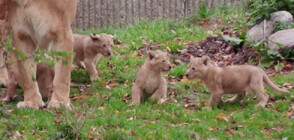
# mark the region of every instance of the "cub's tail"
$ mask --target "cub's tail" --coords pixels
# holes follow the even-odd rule
[[[263,70],[264,75],[263,73],[263,80],[269,87],[278,92],[283,93],[288,93],[289,95],[290,92],[288,90],[279,88],[279,87],[274,84],[269,78]]]

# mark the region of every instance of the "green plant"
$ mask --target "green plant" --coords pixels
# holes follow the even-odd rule
[[[210,18],[211,15],[213,15],[214,11],[213,9],[209,8],[206,2],[202,2],[199,8],[198,13],[198,17],[202,20],[204,20]]]
[[[262,67],[268,68],[273,65],[275,61],[279,61],[285,59],[281,54],[280,52],[276,50],[272,50],[268,48],[268,45],[263,41],[259,41],[261,42],[255,43],[256,44],[251,43],[254,49],[259,52],[260,59],[259,60],[259,65],[264,66]]]
[[[280,30],[291,29],[293,29],[294,27],[294,22],[289,23],[285,23],[281,22],[282,23],[278,23],[274,25],[274,30],[275,28],[274,32],[276,32]]]
[[[252,24],[262,21],[264,19],[268,19],[270,18],[270,14],[277,11],[284,10],[288,11],[293,14],[294,14],[294,1],[292,0],[255,0],[251,5],[249,8],[249,13],[251,16],[249,20],[249,23]]]
[[[274,64],[276,61],[277,63],[278,64],[274,67],[278,67],[282,65],[279,62],[279,61],[284,60],[294,60],[294,52],[293,48],[289,48],[286,50],[281,51],[273,50],[269,49],[269,48],[266,42],[263,40],[259,42],[249,41],[246,38],[246,32],[243,32],[239,37],[239,38],[227,36],[218,35],[222,38],[226,41],[227,41],[231,42],[234,47],[242,47],[242,44],[246,43],[253,47],[253,49],[259,52],[259,56],[260,56],[259,60],[259,64],[264,67],[267,68],[268,68]],[[279,46],[281,46],[281,44],[277,43],[276,44]],[[276,42],[272,42],[274,43]]]
[[[210,17],[215,13],[214,9],[208,7],[207,3],[204,1],[203,3],[202,1],[199,7],[200,8],[196,10],[192,16],[188,18],[188,21],[192,22],[196,22],[200,21],[209,20]]]

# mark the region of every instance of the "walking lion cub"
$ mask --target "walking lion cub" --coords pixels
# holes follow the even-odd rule
[[[101,54],[106,57],[110,57],[112,53],[112,50],[114,43],[115,38],[116,40],[116,36],[107,34],[92,34],[89,36],[87,35],[75,34],[73,35],[74,39],[74,51],[76,54],[76,63],[78,67],[85,69],[90,78],[91,82],[97,81],[98,77],[98,73],[96,69],[96,65],[99,59],[99,54]]]
[[[198,78],[202,80],[208,89],[211,93],[211,97],[209,103],[208,101],[207,107],[210,108],[213,103],[217,105],[222,102],[222,94],[238,94],[227,101],[229,102],[235,102],[239,101],[243,99],[245,95],[245,90],[253,92],[259,100],[257,107],[263,108],[267,103],[269,96],[265,93],[264,88],[264,82],[271,88],[279,92],[284,93],[291,93],[285,89],[282,89],[278,87],[273,83],[262,69],[258,67],[254,66],[247,65],[229,66],[222,68],[214,65],[210,63],[210,59],[208,56],[204,56],[200,58],[194,58],[192,57],[187,70],[186,75],[187,79],[193,79]]]
[[[151,96],[151,99],[166,99],[167,85],[166,79],[163,76],[163,72],[167,72],[172,68],[167,52],[159,51],[161,50],[158,50],[154,51],[148,51],[147,54],[147,58],[145,62],[138,72],[137,78],[132,88],[132,104],[130,105],[136,105],[140,104],[141,98],[146,98]]]

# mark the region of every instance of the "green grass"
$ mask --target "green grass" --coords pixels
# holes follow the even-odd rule
[[[247,28],[246,9],[248,5],[248,1],[243,1],[245,2],[241,2],[238,4],[226,4],[228,3],[222,4],[216,4],[213,8],[209,8],[207,4],[203,3],[201,3],[200,8],[194,12],[195,13],[190,16],[186,18],[189,23],[195,24],[204,24],[217,25],[218,29],[227,28],[225,27],[232,28],[237,31],[239,31]],[[220,32],[219,30],[215,30],[216,33]],[[214,27],[209,27],[212,28]]]
[[[78,135],[82,139],[96,138],[103,139],[206,139],[210,138],[223,139],[257,139],[268,138],[272,139],[293,138],[294,126],[294,120],[287,117],[286,115],[290,105],[294,103],[294,91],[292,90],[290,95],[285,96],[266,88],[270,97],[276,99],[272,106],[270,105],[263,109],[257,109],[253,106],[259,102],[253,98],[252,95],[247,96],[245,102],[233,104],[225,104],[219,107],[215,107],[211,110],[203,110],[203,102],[208,100],[210,96],[206,91],[205,86],[198,80],[188,83],[180,81],[175,83],[171,82],[168,86],[169,90],[173,90],[175,95],[168,95],[169,100],[167,104],[161,104],[148,100],[144,101],[141,105],[133,107],[129,107],[131,100],[124,98],[128,95],[131,95],[131,87],[140,66],[145,60],[145,56],[139,56],[132,58],[135,51],[144,45],[142,38],[149,43],[161,43],[162,49],[175,43],[174,38],[180,38],[182,42],[191,40],[198,41],[208,36],[203,29],[199,27],[190,25],[184,21],[176,22],[159,20],[161,21],[145,22],[141,23],[121,29],[111,28],[107,29],[83,31],[75,31],[78,33],[89,34],[93,32],[98,33],[104,32],[117,35],[118,40],[124,43],[120,45],[115,46],[113,55],[109,58],[101,58],[97,66],[99,76],[101,80],[91,84],[91,88],[85,92],[80,94],[78,89],[71,89],[71,96],[81,96],[80,100],[74,100],[70,103],[74,104],[73,110],[76,114],[86,110],[87,120]],[[19,139],[74,139],[76,133],[67,120],[67,116],[72,117],[76,115],[66,115],[65,109],[45,109],[41,110],[25,109],[16,109],[16,102],[0,104],[0,139],[14,138]],[[90,83],[88,77],[83,69],[77,69],[72,72],[72,81],[82,83]],[[170,71],[168,77],[172,76],[176,79],[184,75],[187,67],[185,63],[177,66]],[[294,79],[293,74],[279,76],[277,75],[271,78],[279,85],[288,82],[293,83]],[[189,98],[197,106],[194,108],[185,108],[185,103],[184,98]],[[106,83],[111,80],[116,81],[118,85],[114,87],[106,88]],[[217,119],[217,115],[223,113],[228,118],[228,122],[223,119]],[[178,54],[172,53],[169,55],[173,56]]]

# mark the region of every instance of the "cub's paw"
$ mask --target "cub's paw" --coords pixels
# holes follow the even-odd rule
[[[168,101],[169,100],[165,98],[164,100],[164,98],[160,98],[160,100],[159,100],[161,104],[166,104]]]
[[[93,76],[91,77],[90,78],[91,82],[93,82],[97,81],[99,77],[97,76]]]

